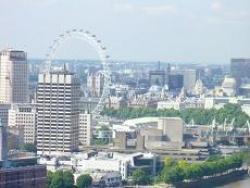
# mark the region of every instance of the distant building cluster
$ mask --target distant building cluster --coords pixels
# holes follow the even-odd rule
[[[27,52],[10,49],[0,51],[0,160],[2,164],[0,171],[0,187],[7,185],[14,187],[28,181],[25,187],[46,187],[46,170],[52,170],[69,169],[73,171],[75,179],[83,173],[91,174],[94,186],[121,186],[123,180],[129,180],[129,178],[136,169],[142,169],[149,172],[153,176],[161,167],[164,157],[170,156],[176,159],[184,159],[192,162],[205,160],[212,154],[216,154],[224,150],[217,147],[215,143],[240,143],[244,146],[250,139],[250,125],[248,120],[245,127],[238,128],[233,120],[218,124],[215,118],[209,125],[196,125],[192,119],[188,124],[178,117],[144,117],[132,119],[118,118],[91,113],[97,104],[103,105],[105,109],[120,110],[125,113],[127,108],[137,109],[172,110],[181,111],[187,109],[220,109],[226,104],[230,103],[239,105],[246,114],[250,115],[250,59],[232,59],[230,68],[212,65],[176,65],[168,63],[133,63],[121,62],[113,63],[111,67],[111,73],[112,84],[108,86],[109,96],[102,100],[102,94],[105,86],[105,77],[101,67],[98,63],[88,62],[86,66],[81,64],[59,63],[48,71],[43,71],[43,63],[27,59]],[[35,148],[32,155],[22,150],[27,150],[27,146]],[[21,177],[22,172],[30,175]],[[16,165],[19,168],[10,168]]]

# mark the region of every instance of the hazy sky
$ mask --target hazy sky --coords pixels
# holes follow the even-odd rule
[[[250,0],[0,0],[0,49],[10,47],[27,50],[29,57],[36,57],[43,58],[47,52],[50,45],[57,35],[69,29],[78,28],[82,28],[90,31],[96,34],[107,46],[110,56],[114,59],[144,61],[142,60],[155,61],[185,61],[201,63],[228,63],[231,57],[250,57]],[[61,48],[57,55],[60,58],[92,58],[96,57],[94,52],[83,43],[73,40]]]

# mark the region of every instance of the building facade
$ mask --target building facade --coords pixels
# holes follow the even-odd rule
[[[150,71],[149,74],[149,81],[151,86],[153,85],[164,86],[166,82],[166,72],[163,70],[158,70],[154,71]]]
[[[178,89],[180,90],[183,86],[183,75],[179,74],[172,74],[174,75],[169,75],[169,81],[168,85],[170,90],[174,90]]]
[[[4,168],[0,169],[0,187],[3,188],[46,188],[47,186],[47,173],[46,166],[42,165],[37,165],[33,166],[20,167],[12,168]]]
[[[90,146],[91,144],[91,140],[92,136],[91,132],[92,120],[92,115],[90,113],[86,112],[84,113],[80,113],[79,116],[79,144],[83,146]]]
[[[0,116],[1,122],[3,126],[8,126],[8,117],[9,109],[11,108],[11,104],[4,103],[0,103]]]
[[[0,52],[0,102],[7,103],[23,103],[28,102],[28,71],[27,56],[25,52],[8,49]]]
[[[189,91],[192,91],[195,86],[197,79],[197,71],[194,69],[187,69],[185,71],[184,69],[183,75],[184,83],[184,87],[187,91],[191,92]]]
[[[74,151],[78,150],[79,140],[78,138],[79,130],[79,81],[75,75],[65,70],[61,72],[54,72],[39,74],[37,96],[37,146],[38,154],[59,155],[64,154],[68,154]]]
[[[250,57],[249,59],[239,58],[237,59],[231,59],[231,75],[236,78],[237,81],[239,81],[239,79],[244,78],[250,78],[250,73],[249,75],[250,69]]]
[[[10,128],[17,128],[22,129],[24,134],[23,133],[24,138],[23,139],[24,143],[28,143],[35,144],[36,142],[36,106],[31,104],[13,104],[10,110],[9,111],[9,118],[8,124]]]
[[[87,82],[87,88],[89,89],[90,93],[91,96],[94,97],[101,97],[104,85],[104,75],[100,72],[96,72],[98,73],[93,73],[88,75]]]

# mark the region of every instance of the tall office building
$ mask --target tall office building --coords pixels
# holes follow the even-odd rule
[[[9,128],[17,129],[18,130],[22,130],[23,135],[21,135],[19,136],[24,138],[20,138],[24,143],[28,143],[35,144],[36,142],[36,109],[35,105],[31,104],[12,104],[12,106],[9,112],[8,116],[9,116],[8,120],[8,124]]]
[[[7,103],[23,103],[28,102],[28,71],[27,56],[25,52],[8,49],[0,52],[0,102]]]
[[[186,69],[186,71],[185,69],[183,73],[184,87],[185,89],[190,92],[191,91],[192,91],[195,85],[198,78],[197,79],[198,75],[197,77],[197,71],[194,69]]]
[[[250,58],[248,59],[238,58],[240,59],[231,59],[231,76],[232,76],[236,79],[237,85],[237,87],[239,87],[243,79],[248,78],[246,79],[250,79]]]
[[[149,81],[151,86],[154,85],[162,86],[163,87],[166,83],[166,74],[164,70],[156,70],[154,71],[150,71],[149,74]]]
[[[170,90],[174,90],[181,89],[183,86],[183,75],[179,74],[173,74],[169,75],[169,80],[168,85]]]
[[[74,74],[65,70],[60,72],[54,72],[39,74],[38,82],[37,99],[37,146],[38,154],[59,155],[66,155],[78,150],[79,140],[78,136],[79,132],[79,107],[79,82]]]
[[[92,119],[92,115],[88,112],[84,112],[86,113],[80,113],[79,116],[79,144],[83,146],[89,146],[91,143],[91,139],[92,135],[91,133]]]

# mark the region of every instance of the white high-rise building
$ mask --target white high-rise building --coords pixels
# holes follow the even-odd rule
[[[27,56],[25,52],[8,49],[0,52],[0,102],[5,103],[24,103],[28,102],[28,71]]]
[[[80,145],[85,146],[89,146],[91,143],[92,134],[91,130],[92,124],[92,115],[88,112],[84,112],[86,113],[80,113],[79,116],[79,141]]]
[[[54,72],[39,74],[38,82],[37,99],[37,146],[38,154],[57,155],[66,155],[78,150],[79,140],[78,136],[79,132],[79,82],[75,75],[65,70],[60,72]]]
[[[36,143],[36,109],[35,105],[31,104],[12,104],[11,108],[9,111],[9,113],[8,124],[10,128],[18,128],[22,130],[23,134],[23,138],[19,138],[25,143],[29,143],[34,144]]]

